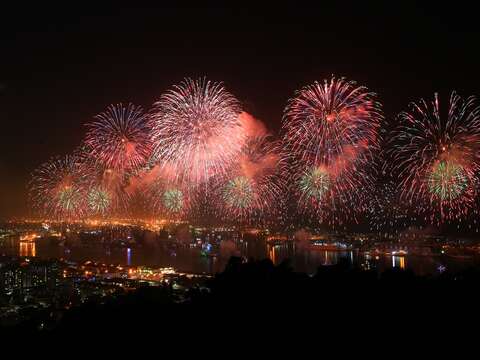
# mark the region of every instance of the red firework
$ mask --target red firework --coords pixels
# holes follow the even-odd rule
[[[239,119],[240,105],[233,95],[227,92],[221,83],[213,83],[204,79],[193,80],[188,78],[162,96],[154,105],[154,109],[151,116],[152,122],[152,131],[153,153],[154,158],[159,164],[175,169],[176,178],[184,180],[189,184],[193,186],[205,183],[214,177],[221,177],[225,176],[232,163],[240,152],[244,141],[244,137]]]
[[[345,218],[355,217],[355,213],[364,210],[365,202],[364,194],[373,186],[375,168],[372,164],[379,149],[379,140],[378,131],[383,118],[381,107],[374,93],[369,92],[366,87],[357,86],[354,82],[333,78],[329,81],[317,82],[302,89],[289,102],[285,110],[283,121],[284,143],[293,163],[293,183],[299,198],[299,205],[302,210],[313,210],[320,222],[339,223]]]
[[[90,155],[94,158],[98,165],[105,169],[121,175],[127,172],[132,172],[137,170],[144,165],[150,155],[151,148],[150,143],[149,130],[147,118],[143,112],[142,108],[129,104],[126,108],[121,104],[116,105],[112,105],[104,112],[96,116],[95,121],[91,123],[87,124],[88,129],[85,142],[90,151]]]
[[[480,169],[480,107],[475,97],[463,99],[453,91],[448,106],[443,113],[436,93],[431,104],[423,100],[411,104],[410,110],[400,113],[398,119],[399,125],[391,139],[388,153],[391,155],[391,167],[395,177],[399,179],[399,187],[402,199],[432,223],[440,223],[450,219],[462,220],[474,206],[478,183],[478,173]]]

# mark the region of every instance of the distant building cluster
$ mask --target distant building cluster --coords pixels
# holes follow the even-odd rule
[[[59,283],[60,270],[60,266],[59,262],[55,260],[51,261],[45,261],[27,258],[20,261],[4,260],[0,260],[0,288],[3,292],[10,293],[16,291],[23,292],[27,292],[33,288],[44,287],[52,289],[56,287]]]
[[[38,329],[53,328],[68,309],[87,303],[97,303],[124,295],[141,287],[149,286],[164,287],[171,292],[171,297],[176,301],[184,301],[185,291],[194,284],[202,282],[206,276],[181,273],[176,272],[173,268],[126,267],[89,261],[78,263],[56,259],[50,260],[41,260],[33,257],[3,256],[0,259],[0,326],[14,325],[34,319],[38,322]]]

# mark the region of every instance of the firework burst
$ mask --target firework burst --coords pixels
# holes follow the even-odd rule
[[[225,218],[231,220],[235,219],[236,222],[249,222],[253,221],[260,222],[266,221],[273,217],[282,207],[286,187],[285,183],[287,163],[278,143],[271,140],[270,136],[260,136],[249,139],[243,149],[238,159],[238,163],[233,166],[226,181],[221,182],[217,190],[220,207]]]
[[[300,190],[303,195],[308,198],[313,198],[317,200],[317,201],[321,201],[331,188],[331,182],[330,177],[327,171],[320,167],[314,167],[305,172],[301,177],[299,183]]]
[[[184,195],[182,191],[176,188],[169,188],[163,193],[162,198],[162,202],[164,207],[170,212],[174,213],[178,213],[182,211],[184,207]]]
[[[190,209],[190,205],[188,189],[160,177],[158,178],[150,184],[146,185],[143,190],[145,199],[148,201],[148,206],[155,214],[164,216],[168,218],[175,218],[177,219],[185,217]]]
[[[54,158],[40,166],[32,175],[32,179],[29,186],[31,199],[36,209],[43,215],[61,220],[69,220],[81,218],[86,212],[85,194],[88,183],[88,179],[82,171],[81,163],[77,157],[73,156],[68,156],[61,158]]]
[[[283,120],[284,144],[291,158],[293,166],[293,181],[299,200],[299,204],[302,211],[314,212],[319,221],[334,224],[350,217],[355,218],[355,213],[365,209],[364,194],[372,187],[375,177],[375,155],[379,149],[379,140],[378,131],[383,118],[381,106],[376,100],[376,96],[363,86],[356,86],[355,82],[332,78],[330,81],[325,80],[323,84],[317,82],[301,89],[286,107]]]
[[[99,186],[94,186],[88,191],[87,198],[88,207],[90,212],[95,215],[99,215],[104,216],[108,214],[112,207],[112,195],[109,190],[103,187]]]
[[[130,104],[126,106],[118,104],[109,106],[106,111],[96,116],[92,123],[87,124],[88,131],[81,151],[85,166],[89,169],[92,191],[88,200],[91,213],[105,215],[105,211],[126,211],[131,199],[129,195],[125,190],[129,178],[139,172],[145,165],[151,154],[150,131],[147,118],[141,107]],[[95,207],[94,195],[97,201],[103,201],[104,207],[108,199],[108,209],[100,209],[102,204],[98,203]]]
[[[417,213],[422,214],[432,223],[441,223],[445,221],[455,219],[460,220],[465,217],[474,204],[477,191],[476,187],[478,183],[477,173],[480,168],[480,109],[474,96],[464,99],[452,92],[448,108],[444,114],[440,108],[438,94],[435,94],[433,102],[429,103],[424,100],[411,104],[410,110],[400,113],[398,119],[401,125],[397,128],[390,143],[389,152],[393,170],[400,180],[399,185],[402,198],[416,209]]]
[[[375,95],[362,86],[356,86],[355,82],[332,78],[322,84],[317,82],[301,89],[289,103],[285,110],[283,127],[285,132],[284,140],[292,155],[295,159],[309,166],[330,165],[339,161],[348,151],[355,152],[355,160],[364,162],[370,160],[370,153],[378,148],[378,129],[383,118],[380,104],[375,99]]]
[[[175,169],[177,178],[182,178],[192,185],[197,185],[206,182],[213,177],[223,177],[242,148],[244,138],[239,120],[240,106],[237,100],[219,83],[213,83],[204,79],[195,80],[187,79],[179,85],[162,96],[159,101],[154,104],[154,109],[152,113],[152,130],[153,156],[161,164],[167,164]]]
[[[434,164],[427,178],[429,192],[440,201],[453,201],[464,193],[468,188],[469,180],[465,171],[460,164],[447,160],[441,160]]]
[[[233,179],[228,181],[223,190],[222,196],[225,203],[227,207],[231,208],[235,208],[241,210],[249,208],[253,204],[255,196],[254,197],[253,183],[250,179],[244,176],[238,176]]]
[[[130,195],[126,191],[129,180],[135,173],[120,173],[111,169],[106,168],[99,163],[91,154],[90,148],[84,144],[73,151],[73,156],[78,159],[78,165],[79,171],[83,174],[87,184],[87,207],[90,215],[98,215],[105,216],[121,210],[122,211],[126,210],[130,200]],[[100,202],[94,205],[96,201]]]
[[[147,119],[141,107],[137,107],[131,104],[125,107],[121,104],[108,106],[108,110],[98,115],[94,122],[87,124],[88,129],[85,142],[90,152],[90,156],[94,158],[98,165],[107,170],[122,175],[126,172],[131,172],[139,169],[146,161],[150,155],[150,144],[149,131]]]

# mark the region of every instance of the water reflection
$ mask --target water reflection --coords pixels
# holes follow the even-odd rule
[[[134,245],[125,248],[117,247],[106,247],[99,244],[64,246],[53,244],[45,239],[37,239],[33,242],[22,241],[18,239],[14,241],[6,240],[0,241],[0,254],[26,256],[36,256],[42,258],[62,258],[77,262],[92,261],[131,266],[173,267],[182,271],[201,273],[214,273],[222,271],[231,256],[239,256],[245,259],[263,259],[267,258],[277,265],[286,260],[290,260],[290,265],[297,271],[301,272],[314,273],[320,265],[327,266],[334,265],[345,259],[354,266],[367,270],[376,269],[380,271],[392,268],[409,269],[420,275],[438,274],[444,271],[459,271],[474,264],[465,260],[453,259],[446,256],[422,256],[406,255],[380,256],[361,252],[357,250],[332,250],[319,247],[297,246],[292,242],[281,242],[272,244],[260,239],[225,239],[215,244],[210,252],[202,252],[201,248],[167,241],[143,246]]]
[[[130,266],[132,265],[131,258],[131,248],[127,248],[127,258],[126,265]]]
[[[405,263],[405,257],[403,256],[392,256],[392,268],[397,268],[404,269],[406,268]]]
[[[20,243],[19,241],[19,253],[18,255],[22,257],[35,257],[36,255],[36,246],[35,242],[25,242],[21,241]]]
[[[268,257],[273,263],[277,265],[288,259],[297,270],[309,272],[315,271],[317,267],[321,265],[326,266],[337,264],[342,258],[348,259],[348,261],[354,265],[356,258],[353,251],[336,251],[316,249],[313,250],[302,247],[297,248],[293,243],[284,243],[286,244],[269,245],[267,246],[268,252]]]

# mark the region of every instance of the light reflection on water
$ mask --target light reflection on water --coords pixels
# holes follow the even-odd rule
[[[405,269],[406,267],[405,263],[406,264],[405,260],[406,260],[404,256],[392,256],[392,267],[395,268]]]
[[[132,252],[131,253],[131,248],[128,248],[126,249],[127,257],[126,265],[131,266],[132,264],[131,260],[131,256]]]
[[[223,270],[231,255],[247,258],[261,259],[268,258],[277,265],[288,259],[294,270],[313,274],[320,265],[328,266],[337,264],[341,259],[345,259],[351,264],[366,269],[377,269],[381,271],[392,268],[411,269],[417,274],[422,275],[437,274],[442,267],[452,271],[458,271],[466,267],[473,265],[473,261],[431,256],[387,256],[373,257],[355,250],[341,251],[336,251],[317,249],[296,248],[292,242],[274,245],[270,245],[260,241],[244,242],[223,241],[209,256],[202,255],[200,249],[172,244],[162,243],[147,247],[111,248],[105,248],[101,245],[77,246],[70,248],[51,244],[41,239],[36,242],[14,242],[10,241],[0,243],[0,254],[26,256],[36,256],[40,258],[62,258],[78,262],[90,260],[97,262],[135,266],[141,265],[155,267],[162,267],[171,266],[179,270],[200,273],[215,273]]]
[[[35,257],[36,255],[36,243],[34,242],[19,242],[19,251],[18,255],[24,257]]]

